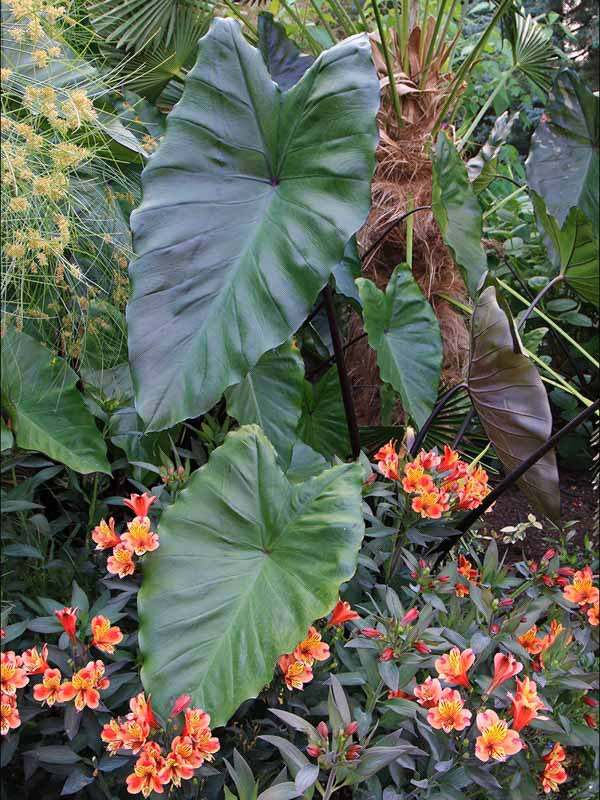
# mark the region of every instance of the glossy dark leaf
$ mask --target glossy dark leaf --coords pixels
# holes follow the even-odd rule
[[[374,166],[378,85],[367,38],[353,37],[322,53],[297,85],[284,94],[271,80],[259,52],[250,46],[233,20],[217,19],[199,44],[197,65],[188,73],[183,97],[168,117],[166,137],[143,172],[143,204],[131,217],[137,258],[131,266],[132,296],[128,311],[130,357],[138,411],[151,430],[161,429],[212,408],[227,387],[240,382],[264,353],[286,341],[304,320],[351,237],[365,220],[370,204],[370,182]]]
[[[508,307],[497,294],[495,286],[489,285],[482,293],[472,316],[471,349],[468,383],[470,395],[481,422],[505,469],[510,472],[549,438],[552,432],[552,416],[546,391],[534,365],[524,354]],[[552,450],[527,471],[518,484],[534,506],[556,521],[560,518],[560,494],[555,454]]]
[[[276,21],[270,12],[260,12],[258,18],[258,47],[272,79],[284,92],[296,84],[313,62],[314,58],[310,55],[302,54],[296,44],[288,38],[284,26]]]

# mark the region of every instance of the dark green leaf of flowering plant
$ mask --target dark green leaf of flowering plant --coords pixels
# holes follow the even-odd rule
[[[284,93],[272,82],[259,52],[248,44],[234,20],[216,19],[207,35],[200,40],[196,65],[188,74],[183,97],[168,117],[166,138],[143,172],[143,203],[132,216],[136,260],[131,264],[132,298],[128,308],[129,348],[138,411],[151,430],[161,429],[212,408],[227,387],[240,382],[264,353],[285,342],[304,320],[335,265],[342,259],[346,243],[364,222],[370,206],[370,183],[373,172],[379,90],[367,37],[357,36],[343,41],[321,55],[292,89]]]
[[[165,509],[159,527],[160,547],[145,558],[143,584],[138,597],[140,620],[139,642],[143,658],[142,680],[160,714],[167,714],[173,699],[184,692],[210,713],[215,726],[223,725],[242,702],[256,695],[272,678],[277,657],[292,650],[314,620],[328,613],[337,602],[340,584],[353,576],[364,531],[361,509],[362,468],[355,464],[335,466],[304,482],[291,484],[277,463],[275,451],[260,429],[252,424],[230,434],[223,445],[214,451],[206,465],[195,472],[173,505]]]

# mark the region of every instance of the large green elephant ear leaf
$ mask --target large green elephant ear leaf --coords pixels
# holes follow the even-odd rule
[[[259,51],[247,44],[236,21],[217,19],[199,44],[198,61],[187,77],[182,99],[168,117],[166,138],[143,172],[143,204],[131,215],[136,259],[131,266],[132,298],[128,308],[129,347],[138,411],[151,430],[161,429],[212,408],[227,387],[240,382],[264,353],[285,342],[304,320],[335,265],[342,259],[346,243],[366,219],[370,205],[370,184],[373,172],[379,90],[367,37],[355,36],[322,53],[296,86],[284,94],[271,80]]]
[[[510,311],[502,299],[498,297],[495,286],[489,285],[482,293],[472,315],[471,350],[468,383],[469,392],[484,429],[506,470],[511,471],[527,458],[552,435],[552,416],[545,388],[534,365],[524,354]],[[519,482],[519,486],[534,506],[556,521],[560,518],[560,494],[555,452],[550,451],[527,471]]]
[[[471,297],[476,297],[480,285],[487,270],[487,258],[482,243],[482,214],[480,205],[469,179],[467,168],[456,148],[443,132],[438,137],[433,155],[432,192],[432,200],[433,212],[445,242],[451,251],[455,262],[459,266]]]
[[[212,453],[208,463],[192,475],[188,486],[164,513],[159,526],[160,548],[145,558],[143,586],[139,593],[140,645],[143,658],[142,680],[159,712],[166,715],[174,698],[185,692],[210,713],[216,727],[224,724],[243,701],[254,696],[272,680],[276,658],[295,647],[314,620],[328,613],[337,601],[340,584],[353,576],[364,531],[361,509],[361,466],[343,465],[330,468],[302,483],[291,484],[277,464],[275,451],[258,426],[246,426],[228,435],[224,444]]]
[[[532,136],[530,151],[526,164],[528,184],[545,202],[548,213],[556,219],[560,228],[564,224],[571,209],[575,207],[579,208],[591,222],[595,238],[599,238],[599,214],[598,189],[600,177],[598,148],[600,143],[600,98],[587,88],[572,70],[563,70],[557,75],[547,106],[539,124]]]
[[[226,392],[227,413],[243,425],[255,423],[260,426],[276,449],[285,470],[290,464],[294,445],[299,439],[297,431],[301,415],[304,389],[304,364],[299,352],[290,342],[265,354],[240,384],[229,388]]]
[[[337,367],[333,365],[316,383],[304,382],[303,408],[298,430],[302,440],[314,450],[330,459],[335,456],[344,459],[349,455],[351,450]]]
[[[418,427],[422,426],[431,412],[436,400],[441,371],[443,351],[440,329],[434,312],[419,288],[407,265],[400,265],[394,270],[384,294],[368,279],[357,279],[363,306],[363,318],[370,346],[376,351],[380,375],[382,379],[400,393],[404,409],[416,423]]]
[[[27,334],[8,328],[2,339],[2,403],[10,418],[17,446],[25,449],[39,451],[80,473],[111,472],[106,456],[106,445],[93,417],[86,407],[82,396],[76,388],[78,377],[65,361],[57,357]]]
[[[273,80],[285,92],[297,83],[314,61],[313,56],[306,54],[302,54],[297,46],[287,35],[284,26],[276,21],[270,12],[260,12],[258,18],[258,47]]]
[[[531,195],[539,228],[550,258],[569,285],[585,299],[598,307],[600,300],[600,270],[598,241],[593,235],[592,224],[578,208],[571,209],[562,227],[547,212],[544,202],[533,190]]]

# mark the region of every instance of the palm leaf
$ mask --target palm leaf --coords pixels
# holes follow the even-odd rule
[[[550,40],[551,31],[544,31],[531,16],[515,15],[514,26],[511,31],[512,35],[511,43],[515,67],[532,82],[535,87],[545,93],[551,88],[554,73],[557,63],[557,57],[554,46]]]

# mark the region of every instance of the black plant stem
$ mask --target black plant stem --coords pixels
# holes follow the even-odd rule
[[[414,457],[418,453],[430,427],[438,413],[442,410],[447,403],[459,390],[468,388],[466,383],[459,383],[454,386],[442,396],[423,425],[415,439],[411,449],[411,453]]]
[[[361,257],[361,261],[365,262],[369,257],[379,246],[392,230],[405,219],[415,213],[424,210],[431,210],[432,206],[430,205],[424,205],[413,208],[394,220],[386,227],[382,233]]]
[[[352,457],[354,461],[360,456],[360,438],[358,424],[352,394],[352,387],[344,359],[343,344],[336,316],[331,287],[327,285],[323,291],[323,297],[329,325],[340,384],[351,446]]]
[[[451,445],[452,449],[456,450],[459,444],[466,432],[472,420],[475,413],[473,408],[471,408],[462,423]]]
[[[525,311],[518,324],[517,331],[520,331],[524,326],[527,320],[531,314],[545,295],[551,288],[562,280],[562,275],[558,275],[551,280],[540,290]]]

